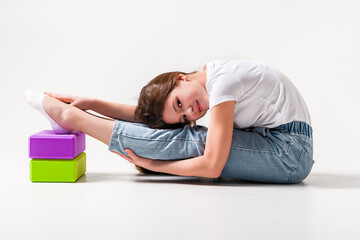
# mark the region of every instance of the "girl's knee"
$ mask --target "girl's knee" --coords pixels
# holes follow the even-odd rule
[[[77,116],[79,115],[78,112],[79,110],[72,106],[67,106],[63,111],[61,114],[61,120],[62,122],[60,124],[61,126],[67,129],[76,130],[79,117]]]

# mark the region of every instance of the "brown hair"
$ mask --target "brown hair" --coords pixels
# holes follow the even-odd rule
[[[159,75],[153,79],[145,86],[142,89],[138,100],[138,104],[135,111],[135,120],[139,121],[146,124],[151,128],[157,128],[161,129],[166,128],[177,128],[185,126],[187,123],[168,124],[163,121],[162,116],[164,108],[165,101],[168,97],[171,91],[176,87],[178,82],[177,79],[179,74],[187,74],[182,72],[168,72]]]
[[[165,101],[168,97],[171,91],[176,87],[178,83],[177,79],[180,73],[181,74],[187,75],[187,73],[177,71],[175,72],[170,72],[164,73],[159,75],[153,79],[145,86],[141,90],[134,116],[135,120],[139,121],[146,124],[151,128],[156,128],[160,129],[169,128],[178,128],[183,127],[190,123],[185,123],[169,124],[165,123],[162,119],[163,110],[164,110]],[[139,166],[135,165],[136,168],[139,172],[147,174],[161,174],[163,173],[154,172],[146,169]]]

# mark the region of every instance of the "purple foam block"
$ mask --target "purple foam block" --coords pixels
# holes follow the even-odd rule
[[[38,133],[34,134],[29,137],[29,158],[48,159],[72,159],[82,153],[85,149],[85,134],[80,132],[75,131],[70,133],[64,134],[57,134],[51,130],[45,130]]]

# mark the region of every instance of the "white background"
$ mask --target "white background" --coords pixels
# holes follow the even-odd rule
[[[287,75],[296,85],[305,99],[311,114],[314,131],[315,168],[351,168],[359,159],[357,154],[360,113],[359,79],[360,49],[359,18],[356,1],[266,1],[262,0],[248,1],[91,1],[27,1],[1,0],[0,5],[0,90],[2,115],[1,120],[1,151],[21,151],[26,156],[26,136],[48,127],[46,119],[25,104],[22,91],[27,88],[95,97],[134,105],[141,88],[156,75],[166,71],[177,70],[189,71],[198,70],[205,62],[220,58],[237,58],[262,60],[276,67]]]
[[[8,184],[28,182],[27,138],[31,134],[50,127],[46,119],[26,104],[23,93],[26,88],[100,98],[111,101],[134,104],[142,86],[162,72],[175,70],[188,71],[198,70],[207,61],[222,58],[234,58],[262,60],[282,71],[293,81],[303,95],[311,114],[314,133],[314,172],[331,173],[350,172],[357,178],[360,174],[359,152],[360,112],[359,75],[360,57],[360,18],[357,1],[305,0],[300,1],[274,0],[231,1],[191,0],[167,1],[163,0],[143,1],[132,0],[124,1],[108,0],[100,1],[78,0],[60,1],[42,0],[0,0],[0,95],[1,101],[0,132],[0,169],[1,185],[8,187],[10,195],[16,190]],[[87,137],[88,172],[120,171],[135,173],[131,166],[118,157],[108,152],[106,146]]]

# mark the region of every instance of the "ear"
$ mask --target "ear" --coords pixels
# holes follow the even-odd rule
[[[188,75],[180,74],[179,73],[177,80],[185,81],[189,81],[189,79]]]
[[[184,81],[186,77],[187,76],[183,74],[179,74],[177,78],[177,80],[179,80]]]

